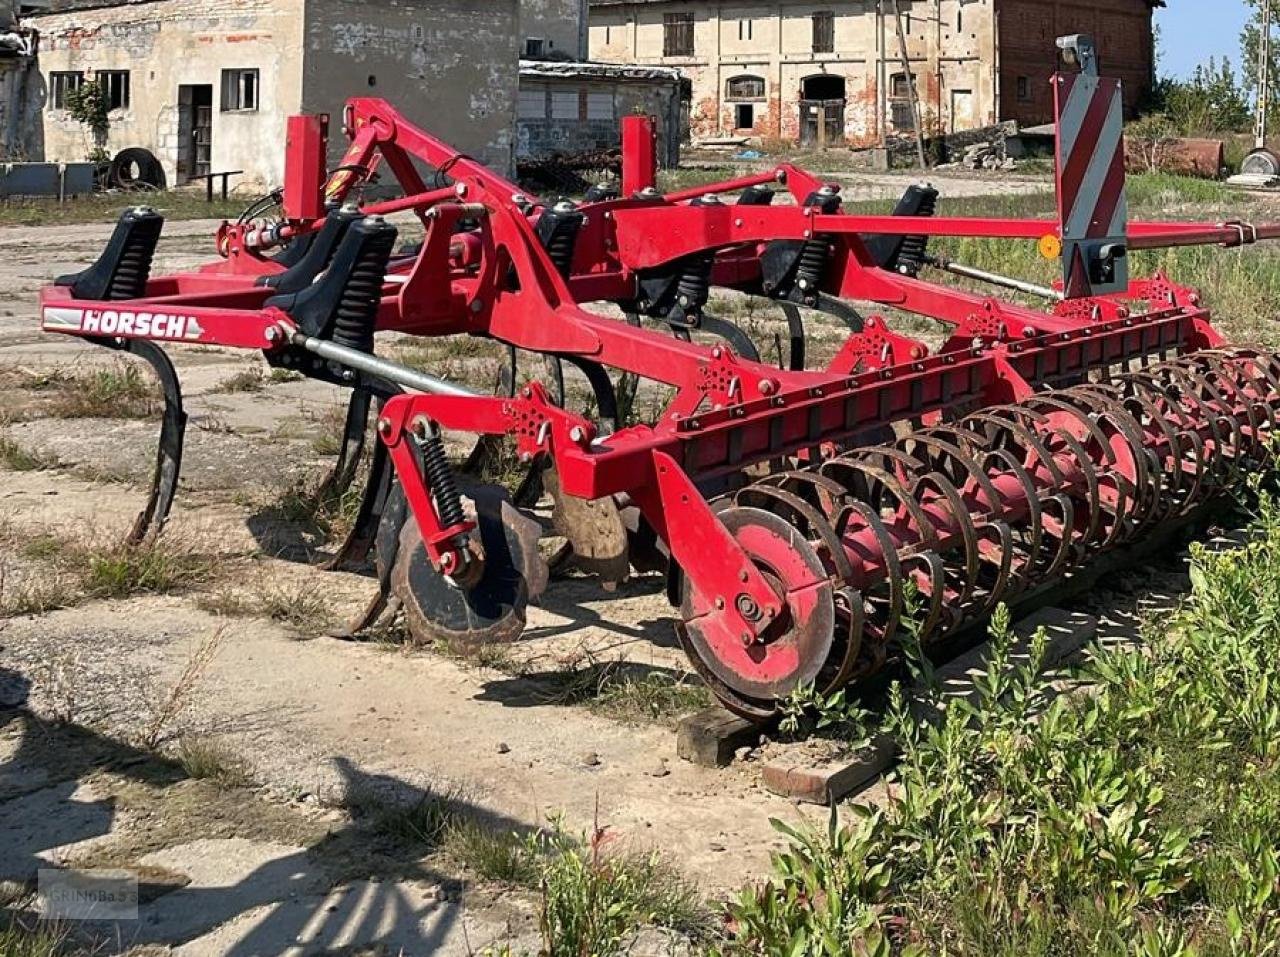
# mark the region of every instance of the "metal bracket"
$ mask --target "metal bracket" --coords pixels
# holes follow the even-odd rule
[[[1094,77],[1099,77],[1099,69],[1097,49],[1092,36],[1087,34],[1075,34],[1057,38],[1056,42],[1062,59],[1066,65],[1079,68],[1081,73]]]

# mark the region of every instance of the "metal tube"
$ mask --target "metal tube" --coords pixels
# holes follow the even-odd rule
[[[325,359],[370,374],[423,393],[461,397],[475,397],[480,394],[463,387],[423,372],[417,371],[357,350],[295,332],[290,337],[291,343]]]
[[[1051,301],[1060,301],[1064,299],[1064,294],[1051,288],[994,273],[974,267],[967,266],[938,257],[927,257],[925,261],[930,265],[953,274],[1021,292]]]

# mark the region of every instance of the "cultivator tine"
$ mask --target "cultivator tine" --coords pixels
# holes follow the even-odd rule
[[[864,320],[861,314],[850,305],[839,299],[824,293],[818,296],[813,308],[817,310],[840,320],[854,333],[862,332],[864,328]]]
[[[788,360],[786,368],[792,371],[804,371],[806,363],[806,333],[799,307],[784,301],[778,304],[788,324],[789,345]]]
[[[153,343],[143,340],[133,340],[120,347],[148,363],[155,372],[161,387],[164,404],[154,473],[147,501],[126,539],[129,544],[136,545],[154,540],[162,530],[172,507],[180,474],[187,418],[184,407],[179,379],[172,362],[164,351]]]
[[[704,314],[701,319],[700,324],[701,329],[724,340],[740,356],[754,362],[761,362],[759,349],[747,333],[733,322]]]
[[[354,389],[350,395],[338,457],[333,467],[319,487],[318,498],[343,494],[350,486],[358,470],[368,428],[368,418],[372,400],[371,394],[363,389]]]
[[[332,557],[321,566],[328,570],[336,570],[358,566],[365,561],[376,539],[377,533],[383,518],[394,475],[385,446],[379,443],[374,446],[370,459],[369,472],[359,506],[351,529]]]

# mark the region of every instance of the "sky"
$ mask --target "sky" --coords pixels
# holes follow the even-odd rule
[[[1161,34],[1161,74],[1173,77],[1185,77],[1200,63],[1212,57],[1229,56],[1235,66],[1239,67],[1239,37],[1249,9],[1244,0],[1167,0],[1168,9],[1158,10],[1156,15]]]

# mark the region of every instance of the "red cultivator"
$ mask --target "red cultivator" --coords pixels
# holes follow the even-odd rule
[[[353,99],[343,120],[352,145],[337,172],[324,171],[326,123],[316,116],[291,119],[283,218],[275,225],[227,224],[217,236],[222,260],[191,274],[149,276],[161,219],[145,209],[126,213],[98,264],[41,291],[44,326],[147,358],[161,373],[168,400],[156,486],[135,534],[157,531],[174,496],[184,418],[175,375],[156,340],[261,349],[268,361],[355,390],[341,474],[356,455],[371,397],[379,404],[371,481],[345,559],[375,550],[384,597],[398,600],[416,637],[467,643],[516,639],[527,603],[546,583],[535,524],[503,490],[477,485],[463,495],[440,430],[510,438],[556,501],[557,525],[579,555],[616,581],[630,566],[665,565],[680,638],[697,670],[729,708],[763,718],[801,682],[830,691],[874,674],[890,656],[912,582],[930,642],[1069,576],[1092,559],[1208,502],[1258,459],[1280,413],[1280,358],[1223,346],[1195,292],[1161,277],[1129,281],[1126,250],[1190,244],[1238,245],[1280,236],[1280,227],[1125,222],[1118,86],[1097,76],[1087,38],[1063,41],[1083,72],[1058,75],[1060,221],[936,218],[931,189],[910,189],[893,217],[843,213],[838,191],[793,167],[666,196],[654,190],[650,134],[642,119],[627,120],[623,191],[546,206],[410,125],[382,100]],[[377,330],[424,336],[476,335],[581,368],[597,397],[596,422],[564,408],[563,390],[534,382],[491,397],[373,356]],[[1033,240],[1065,262],[1061,288],[1046,289],[931,258],[925,241],[941,235]],[[779,304],[793,345],[783,369],[766,363],[743,330],[704,313],[711,287],[729,288]],[[618,429],[613,372],[672,386],[675,395],[655,422]],[[848,339],[827,369],[806,370],[801,309],[825,311],[849,323]],[[945,344],[935,350],[854,309],[855,300],[926,316],[950,328]],[[1043,312],[917,278],[923,268],[949,271],[1048,300]],[[426,230],[420,247],[394,252],[397,231],[380,216],[412,210]],[[382,166],[400,182],[403,198],[360,205],[361,186]],[[603,301],[620,305],[632,321],[602,318],[579,305]],[[690,340],[695,328],[724,340],[711,346]]]

